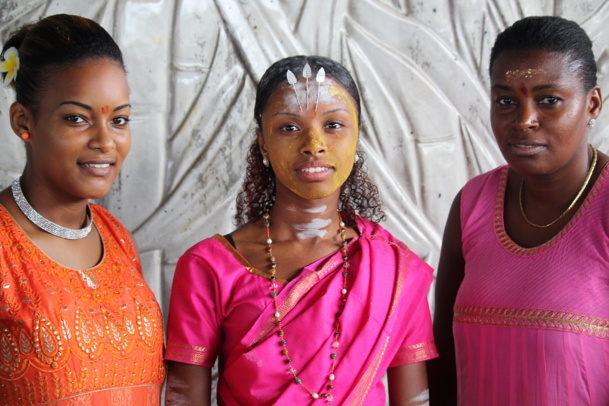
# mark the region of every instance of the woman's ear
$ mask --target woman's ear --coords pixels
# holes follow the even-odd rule
[[[25,141],[29,139],[31,135],[31,130],[33,127],[33,117],[30,111],[24,106],[18,102],[14,102],[10,107],[9,113],[10,117],[10,121],[11,127],[15,133],[19,136]],[[23,135],[27,133],[27,137]]]
[[[264,138],[261,131],[257,128],[255,131],[259,147],[263,158],[268,159],[268,156],[265,143]]]
[[[602,97],[601,90],[599,86],[595,86],[589,93],[589,105],[588,110],[591,115],[591,118],[595,119],[599,116],[602,109]]]

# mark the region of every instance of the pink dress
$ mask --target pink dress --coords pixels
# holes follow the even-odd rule
[[[223,405],[307,405],[314,400],[301,386],[295,383],[283,356],[275,322],[268,275],[254,268],[219,234],[194,245],[179,260],[173,283],[168,324],[167,360],[211,367],[219,355],[218,402]],[[388,367],[423,361],[437,356],[432,334],[430,316],[426,296],[432,277],[432,269],[379,225],[357,218],[360,236],[350,241],[347,247],[350,267],[348,301],[341,317],[341,335],[337,361],[335,387],[332,393],[335,405],[385,405],[385,393],[381,378]],[[331,361],[333,325],[342,286],[342,254],[336,252],[304,268],[300,275],[290,281],[279,281],[278,297],[285,336],[293,363],[304,384],[314,391],[325,394]]]
[[[579,210],[561,232],[545,244],[532,248],[523,248],[514,243],[506,233],[503,220],[504,197],[509,167],[503,166],[473,179],[463,188],[461,216],[463,252],[466,263],[465,276],[456,300],[453,326],[457,356],[459,406],[529,405],[542,406],[584,405],[609,406],[609,186],[607,182],[609,170],[606,166]]]

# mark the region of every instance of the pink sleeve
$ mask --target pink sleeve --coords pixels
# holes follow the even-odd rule
[[[217,278],[216,274],[207,261],[200,256],[187,252],[178,261],[173,281],[168,318],[166,360],[208,367],[213,366],[220,347],[220,324],[217,317],[219,304]]]
[[[414,278],[402,294],[406,297],[402,303],[403,307],[401,328],[405,329],[406,333],[400,346],[389,367],[394,367],[424,361],[438,357],[434,341],[430,311],[427,296],[427,292],[433,276],[433,271],[424,261],[413,255],[412,268],[409,272],[409,278]]]

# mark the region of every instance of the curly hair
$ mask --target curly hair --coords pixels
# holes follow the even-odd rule
[[[236,200],[236,213],[234,218],[237,225],[259,220],[275,201],[276,179],[273,169],[263,164],[263,157],[256,138],[249,147],[246,159],[246,171],[244,181]],[[262,114],[270,97],[280,83],[284,82],[287,69],[298,73],[307,62],[315,70],[323,67],[327,76],[332,77],[343,86],[352,97],[356,105],[359,121],[360,111],[360,99],[359,92],[351,75],[342,65],[330,59],[318,56],[293,56],[275,62],[264,74],[257,87],[256,101],[254,116],[257,126],[261,128],[261,120]],[[356,214],[375,222],[383,221],[386,217],[377,187],[368,176],[365,164],[365,153],[358,149],[357,153],[358,157],[347,180],[341,187],[339,202],[339,209],[343,215],[343,219],[347,225],[354,227]]]

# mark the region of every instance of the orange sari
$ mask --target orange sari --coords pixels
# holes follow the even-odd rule
[[[164,379],[162,318],[158,304],[143,278],[140,264],[129,234],[120,223],[103,208],[92,204],[93,220],[103,240],[104,256],[97,266],[83,271],[70,269],[56,263],[33,244],[4,208],[0,205],[0,405],[52,404],[59,405],[158,405],[160,401],[160,389]]]

